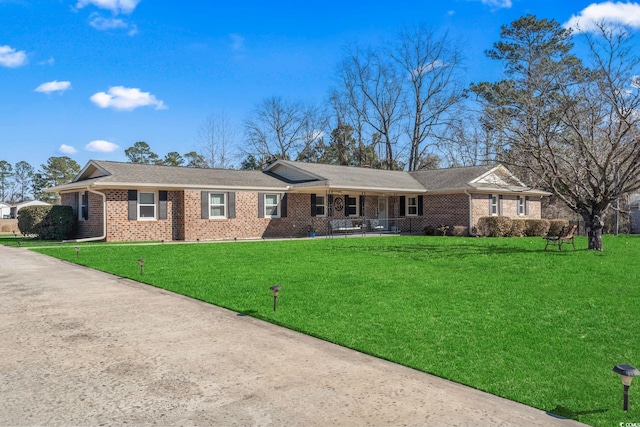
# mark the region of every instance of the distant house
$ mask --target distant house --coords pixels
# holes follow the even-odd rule
[[[17,218],[20,210],[21,209],[28,206],[49,206],[50,204],[48,203],[36,200],[32,200],[30,201],[24,201],[11,206],[10,211],[10,218]]]
[[[312,228],[322,235],[334,233],[336,221],[346,222],[363,232],[372,230],[372,220],[378,231],[421,232],[425,226],[458,225],[474,229],[480,216],[501,215],[517,218],[541,218],[540,199],[550,194],[527,187],[502,165],[407,172],[297,162],[278,160],[262,171],[187,168],[91,160],[72,182],[46,190],[60,194],[62,204],[72,206],[77,214],[79,238],[93,238],[111,241],[158,240],[211,240],[303,236]]]
[[[640,193],[634,193],[629,196],[630,220],[630,228],[631,228],[630,232],[634,234],[640,234]]]
[[[10,207],[9,205],[4,203],[0,203],[0,219],[6,219],[10,218]]]

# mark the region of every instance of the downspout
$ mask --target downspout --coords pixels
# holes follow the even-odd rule
[[[107,222],[106,215],[106,194],[92,190],[88,185],[87,191],[91,193],[96,194],[101,196],[103,200],[103,233],[101,236],[78,239],[67,240],[63,240],[62,243],[77,243],[94,241],[103,240],[106,238],[106,226]]]
[[[471,230],[473,230],[473,226],[472,205],[472,195],[465,188],[464,192],[469,198],[469,208],[468,206],[469,212],[469,223],[468,232],[471,237],[478,237],[478,235]]]

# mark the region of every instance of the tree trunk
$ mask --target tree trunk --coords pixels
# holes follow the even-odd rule
[[[604,226],[604,223],[599,214],[592,214],[594,215],[582,216],[585,220],[587,226],[588,236],[588,249],[601,251],[603,250],[602,243],[602,230]]]

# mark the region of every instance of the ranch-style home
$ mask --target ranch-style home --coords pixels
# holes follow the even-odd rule
[[[480,216],[501,215],[516,218],[541,218],[541,198],[549,194],[526,186],[502,165],[469,167],[405,172],[277,160],[261,171],[188,168],[91,160],[72,182],[47,190],[61,194],[61,204],[72,206],[78,217],[78,238],[112,241],[162,240],[195,241],[306,236],[313,230],[319,235],[335,235],[340,233],[395,232],[420,233],[427,226],[465,226],[472,234]]]

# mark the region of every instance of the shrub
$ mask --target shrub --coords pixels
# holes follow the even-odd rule
[[[479,234],[486,237],[503,237],[507,235],[511,228],[511,224],[512,220],[508,217],[502,216],[490,216],[479,218],[478,222],[478,226]]]
[[[69,237],[73,232],[74,227],[76,223],[76,217],[71,206],[58,206],[28,206],[23,208],[19,211],[18,226],[22,234],[27,234],[34,235],[39,239],[61,240]]]
[[[526,236],[534,236],[541,237],[546,235],[549,229],[550,224],[549,220],[543,219],[526,219],[525,222],[525,232]]]
[[[469,235],[468,228],[469,227],[463,226],[453,226],[452,232],[453,236],[462,237],[467,236]]]
[[[553,220],[549,220],[550,225],[547,234],[549,236],[556,236],[560,235],[560,233],[563,227],[567,226],[568,228],[569,224],[569,221],[565,219],[551,219]]]
[[[512,219],[511,224],[511,228],[509,231],[508,235],[511,237],[523,237],[525,234],[526,224],[524,219]]]
[[[437,232],[436,234],[441,236],[445,236],[449,234],[450,228],[449,226],[444,224],[440,224],[437,228]]]
[[[429,236],[433,236],[435,234],[435,230],[433,226],[432,226],[429,225],[424,227],[424,234]]]

